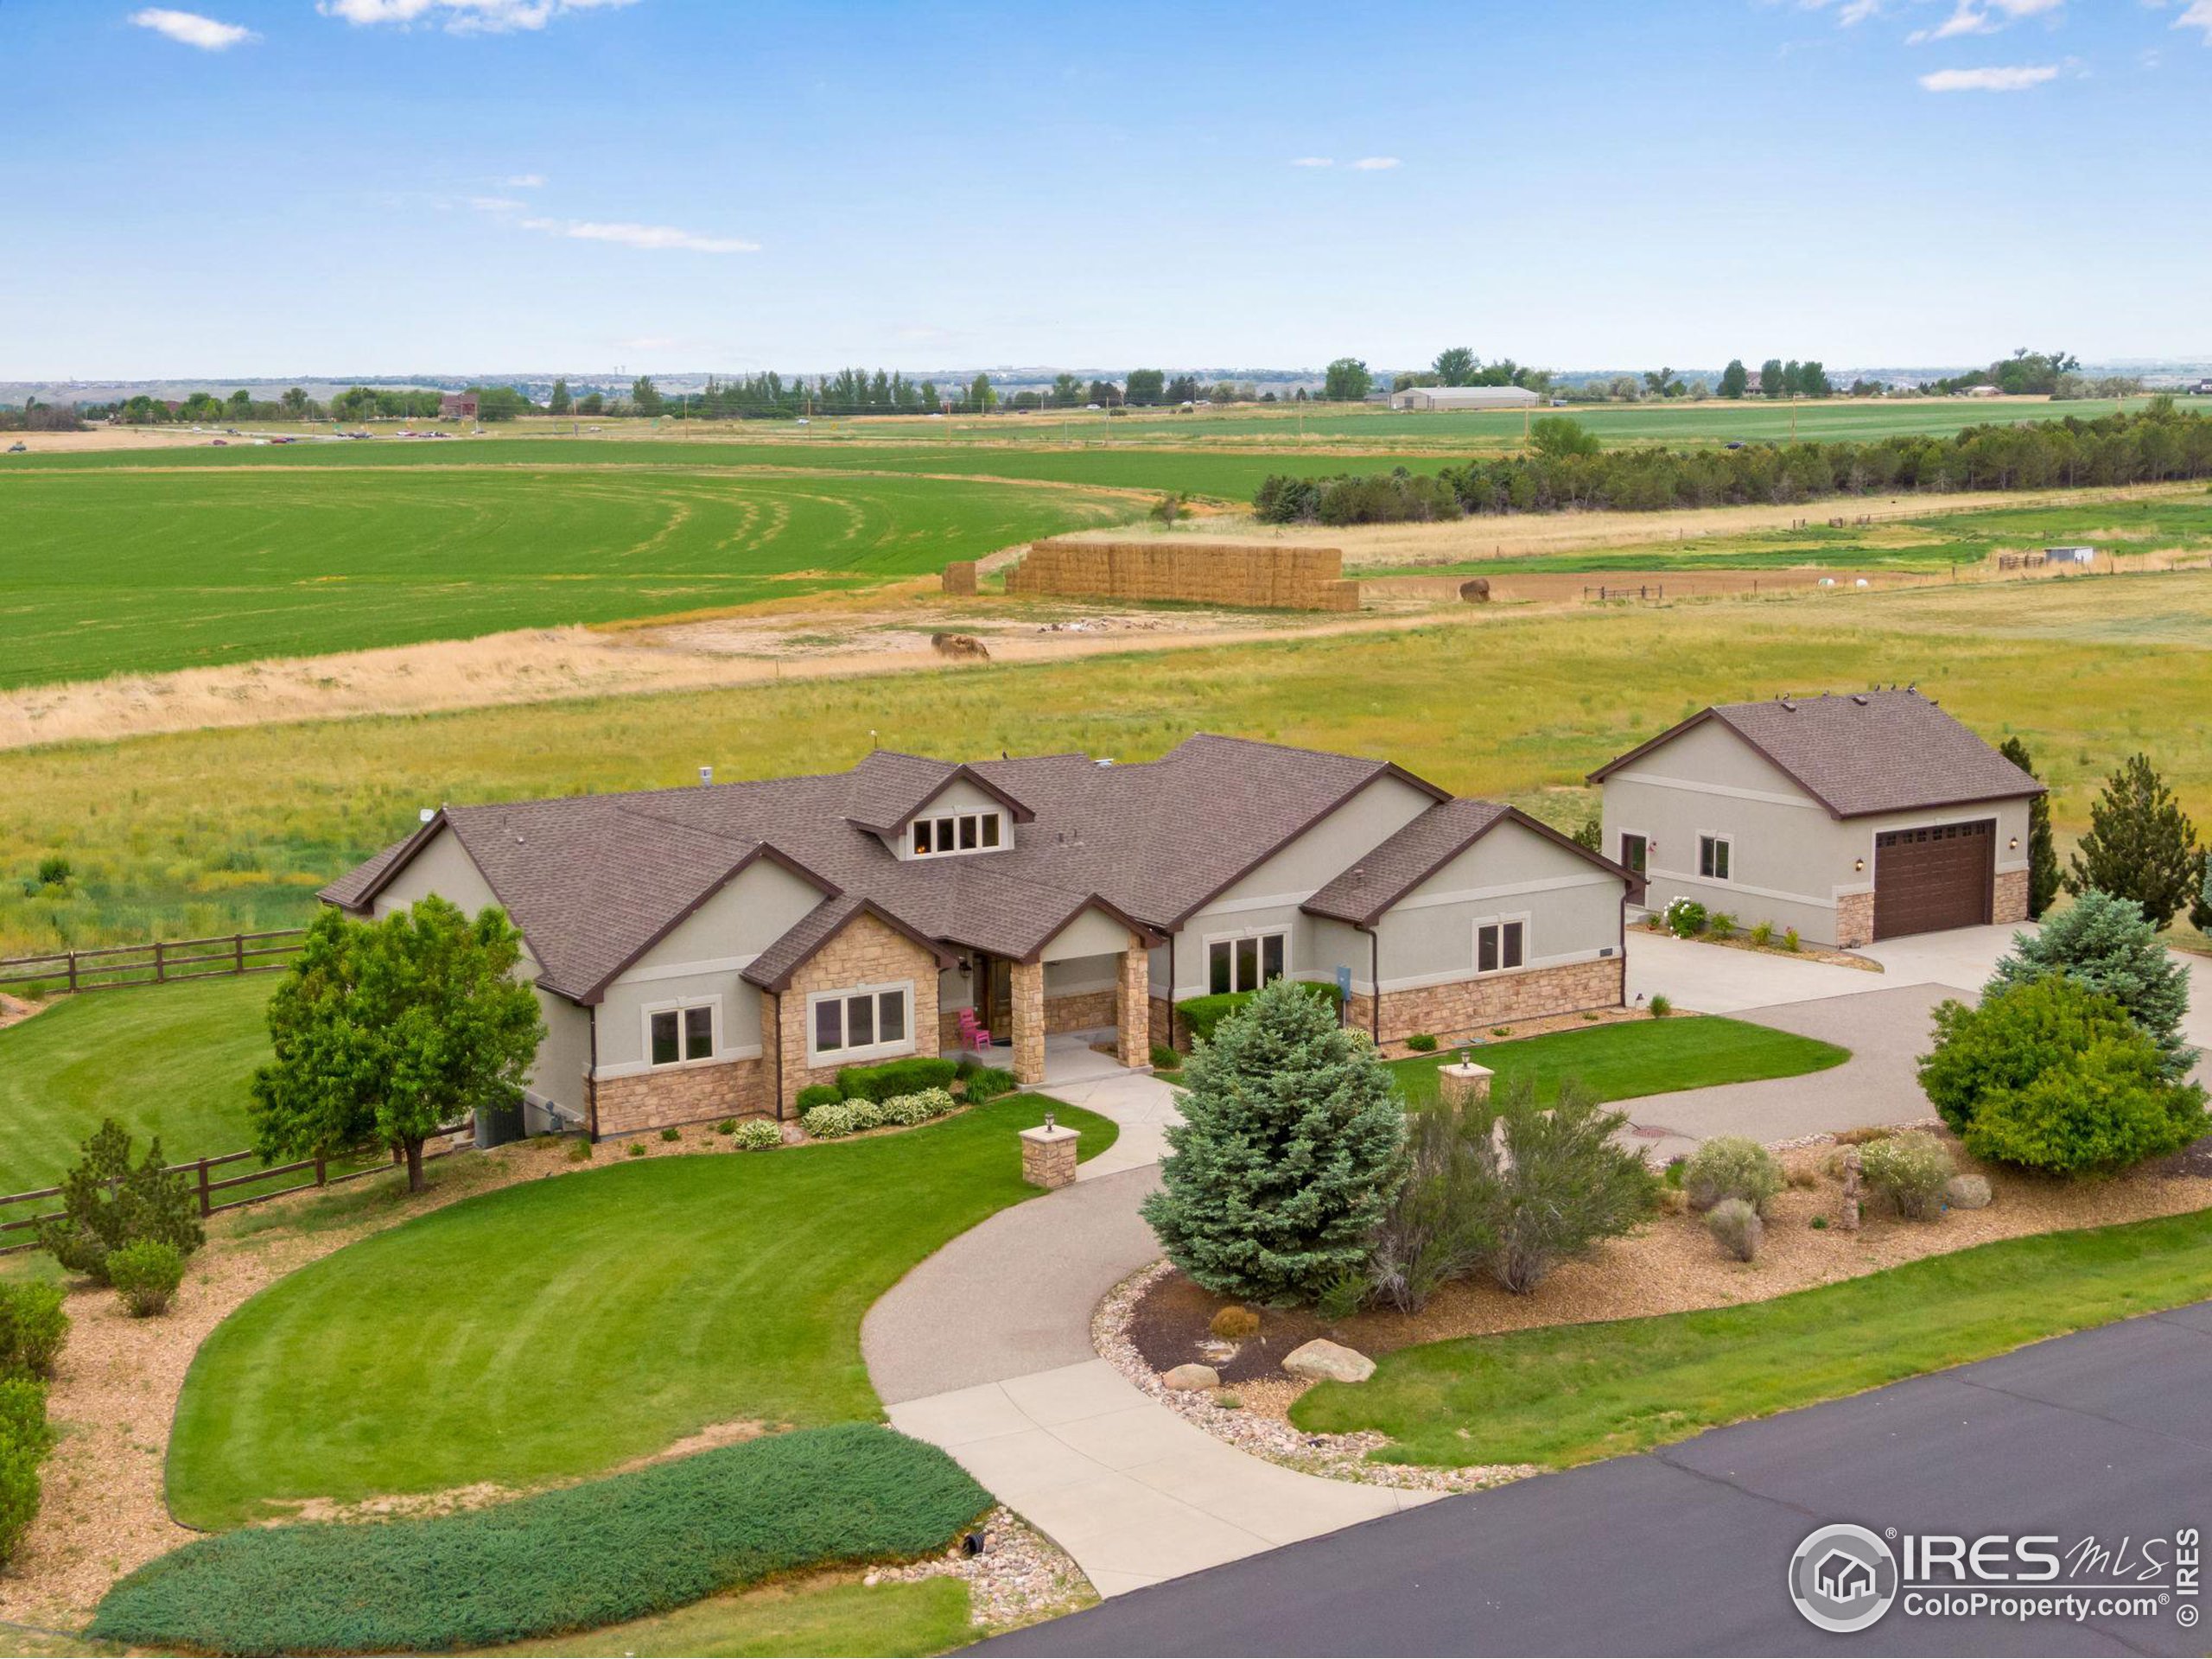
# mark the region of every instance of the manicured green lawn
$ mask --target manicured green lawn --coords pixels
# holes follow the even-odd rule
[[[270,1053],[264,1010],[276,976],[248,976],[78,995],[0,1033],[0,1194],[54,1185],[104,1116],[114,1116],[139,1137],[136,1150],[143,1156],[146,1137],[158,1135],[170,1162],[244,1149],[251,1143],[246,1116],[249,1077]]]
[[[1721,1016],[1696,1016],[1602,1024],[1516,1040],[1492,1042],[1475,1047],[1473,1059],[1496,1071],[1495,1090],[1524,1076],[1534,1076],[1540,1101],[1554,1100],[1563,1079],[1577,1078],[1602,1102],[1720,1084],[1801,1075],[1833,1067],[1848,1058],[1848,1051],[1824,1042]],[[1402,1090],[1410,1103],[1421,1103],[1436,1097],[1438,1066],[1457,1062],[1457,1049],[1448,1048],[1391,1063]]]
[[[1447,1341],[1407,1348],[1381,1357],[1376,1375],[1362,1386],[1322,1383],[1296,1402],[1293,1420],[1308,1431],[1377,1430],[1392,1437],[1386,1460],[1447,1465],[1533,1463],[1559,1468],[1680,1440],[1716,1426],[1807,1405],[2005,1351],[2026,1343],[2203,1298],[2212,1288],[2212,1211],[2136,1224],[1992,1243],[1749,1306]]]
[[[913,1582],[890,1582],[870,1587],[854,1580],[801,1580],[709,1599],[671,1613],[545,1642],[481,1651],[613,1659],[773,1659],[779,1655],[807,1659],[864,1659],[868,1655],[896,1659],[946,1652],[974,1640],[967,1586],[956,1578],[940,1577]]]
[[[276,1500],[436,1491],[486,1480],[513,1487],[596,1472],[717,1423],[746,1421],[801,1427],[881,1417],[858,1348],[861,1317],[911,1266],[994,1211],[1032,1194],[1020,1181],[1015,1130],[1039,1123],[1048,1107],[1081,1132],[1086,1158],[1113,1143],[1109,1121],[1033,1096],[1016,1096],[904,1134],[763,1154],[655,1158],[536,1180],[466,1201],[353,1244],[276,1283],[235,1312],[201,1346],[187,1380],[170,1443],[167,1482],[171,1510],[188,1525],[212,1529],[280,1512]]]

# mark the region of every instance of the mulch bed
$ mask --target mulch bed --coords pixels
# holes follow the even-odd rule
[[[1209,1323],[1225,1301],[1174,1272],[1150,1289],[1137,1306],[1126,1334],[1154,1370],[1163,1372],[1186,1362],[1211,1365],[1225,1384],[1284,1376],[1279,1361],[1307,1341],[1320,1336],[1338,1339],[1336,1330],[1306,1309],[1253,1309],[1262,1319],[1258,1334],[1231,1348],[1210,1334]]]

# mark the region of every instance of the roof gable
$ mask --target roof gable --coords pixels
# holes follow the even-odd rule
[[[842,817],[850,823],[876,835],[892,835],[958,781],[969,782],[1005,807],[1018,823],[1033,820],[1034,813],[1004,785],[994,781],[969,766],[880,749],[873,751],[852,769]]]
[[[1503,825],[1517,826],[1563,849],[1608,874],[1630,883],[1634,879],[1624,868],[1518,810],[1498,803],[1457,798],[1438,804],[1394,835],[1318,892],[1300,907],[1307,912],[1367,929],[1437,873]]]
[[[1590,773],[1590,782],[1600,782],[1707,722],[1718,722],[1799,785],[1832,816],[1839,819],[2041,794],[2043,785],[1916,689],[1906,689],[1712,706]]]

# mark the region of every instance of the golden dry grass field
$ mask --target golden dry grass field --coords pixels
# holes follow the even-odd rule
[[[2148,751],[2201,825],[2212,821],[2212,573],[2173,574],[1553,612],[1464,608],[1406,628],[932,673],[924,691],[911,672],[224,730],[0,752],[0,952],[295,923],[309,912],[314,888],[441,802],[683,784],[708,763],[724,779],[846,766],[874,743],[958,757],[1075,747],[1128,760],[1155,755],[1198,728],[1391,757],[1460,792],[1505,797],[1566,823],[1589,810],[1586,769],[1708,702],[1914,680],[1990,739],[2022,734],[2053,787],[2061,830],[2078,830],[2100,779],[2134,749]],[[34,879],[48,855],[69,861],[67,881]]]

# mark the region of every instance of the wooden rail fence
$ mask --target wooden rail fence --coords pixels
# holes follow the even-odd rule
[[[378,1175],[397,1173],[404,1177],[406,1167],[404,1154],[395,1154],[392,1161],[372,1161],[358,1168],[332,1170],[330,1159],[320,1156],[213,1179],[212,1172],[257,1157],[252,1151],[240,1151],[165,1166],[168,1173],[186,1176],[188,1187],[195,1188],[199,1213],[205,1217],[314,1189],[334,1186]],[[62,1215],[60,1209],[50,1209],[0,1221],[0,1256],[36,1249],[36,1239],[9,1243],[7,1235],[35,1230],[45,1221]],[[62,1190],[59,1185],[0,1197],[0,1215],[13,1206],[34,1205],[58,1198]],[[220,1194],[258,1183],[309,1173],[311,1177],[273,1189],[218,1201]],[[424,1162],[467,1148],[454,1139],[465,1130],[442,1131],[443,1144],[425,1144]]]
[[[0,958],[0,987],[30,986],[74,992],[283,970],[302,947],[306,929],[288,929],[208,938]]]

